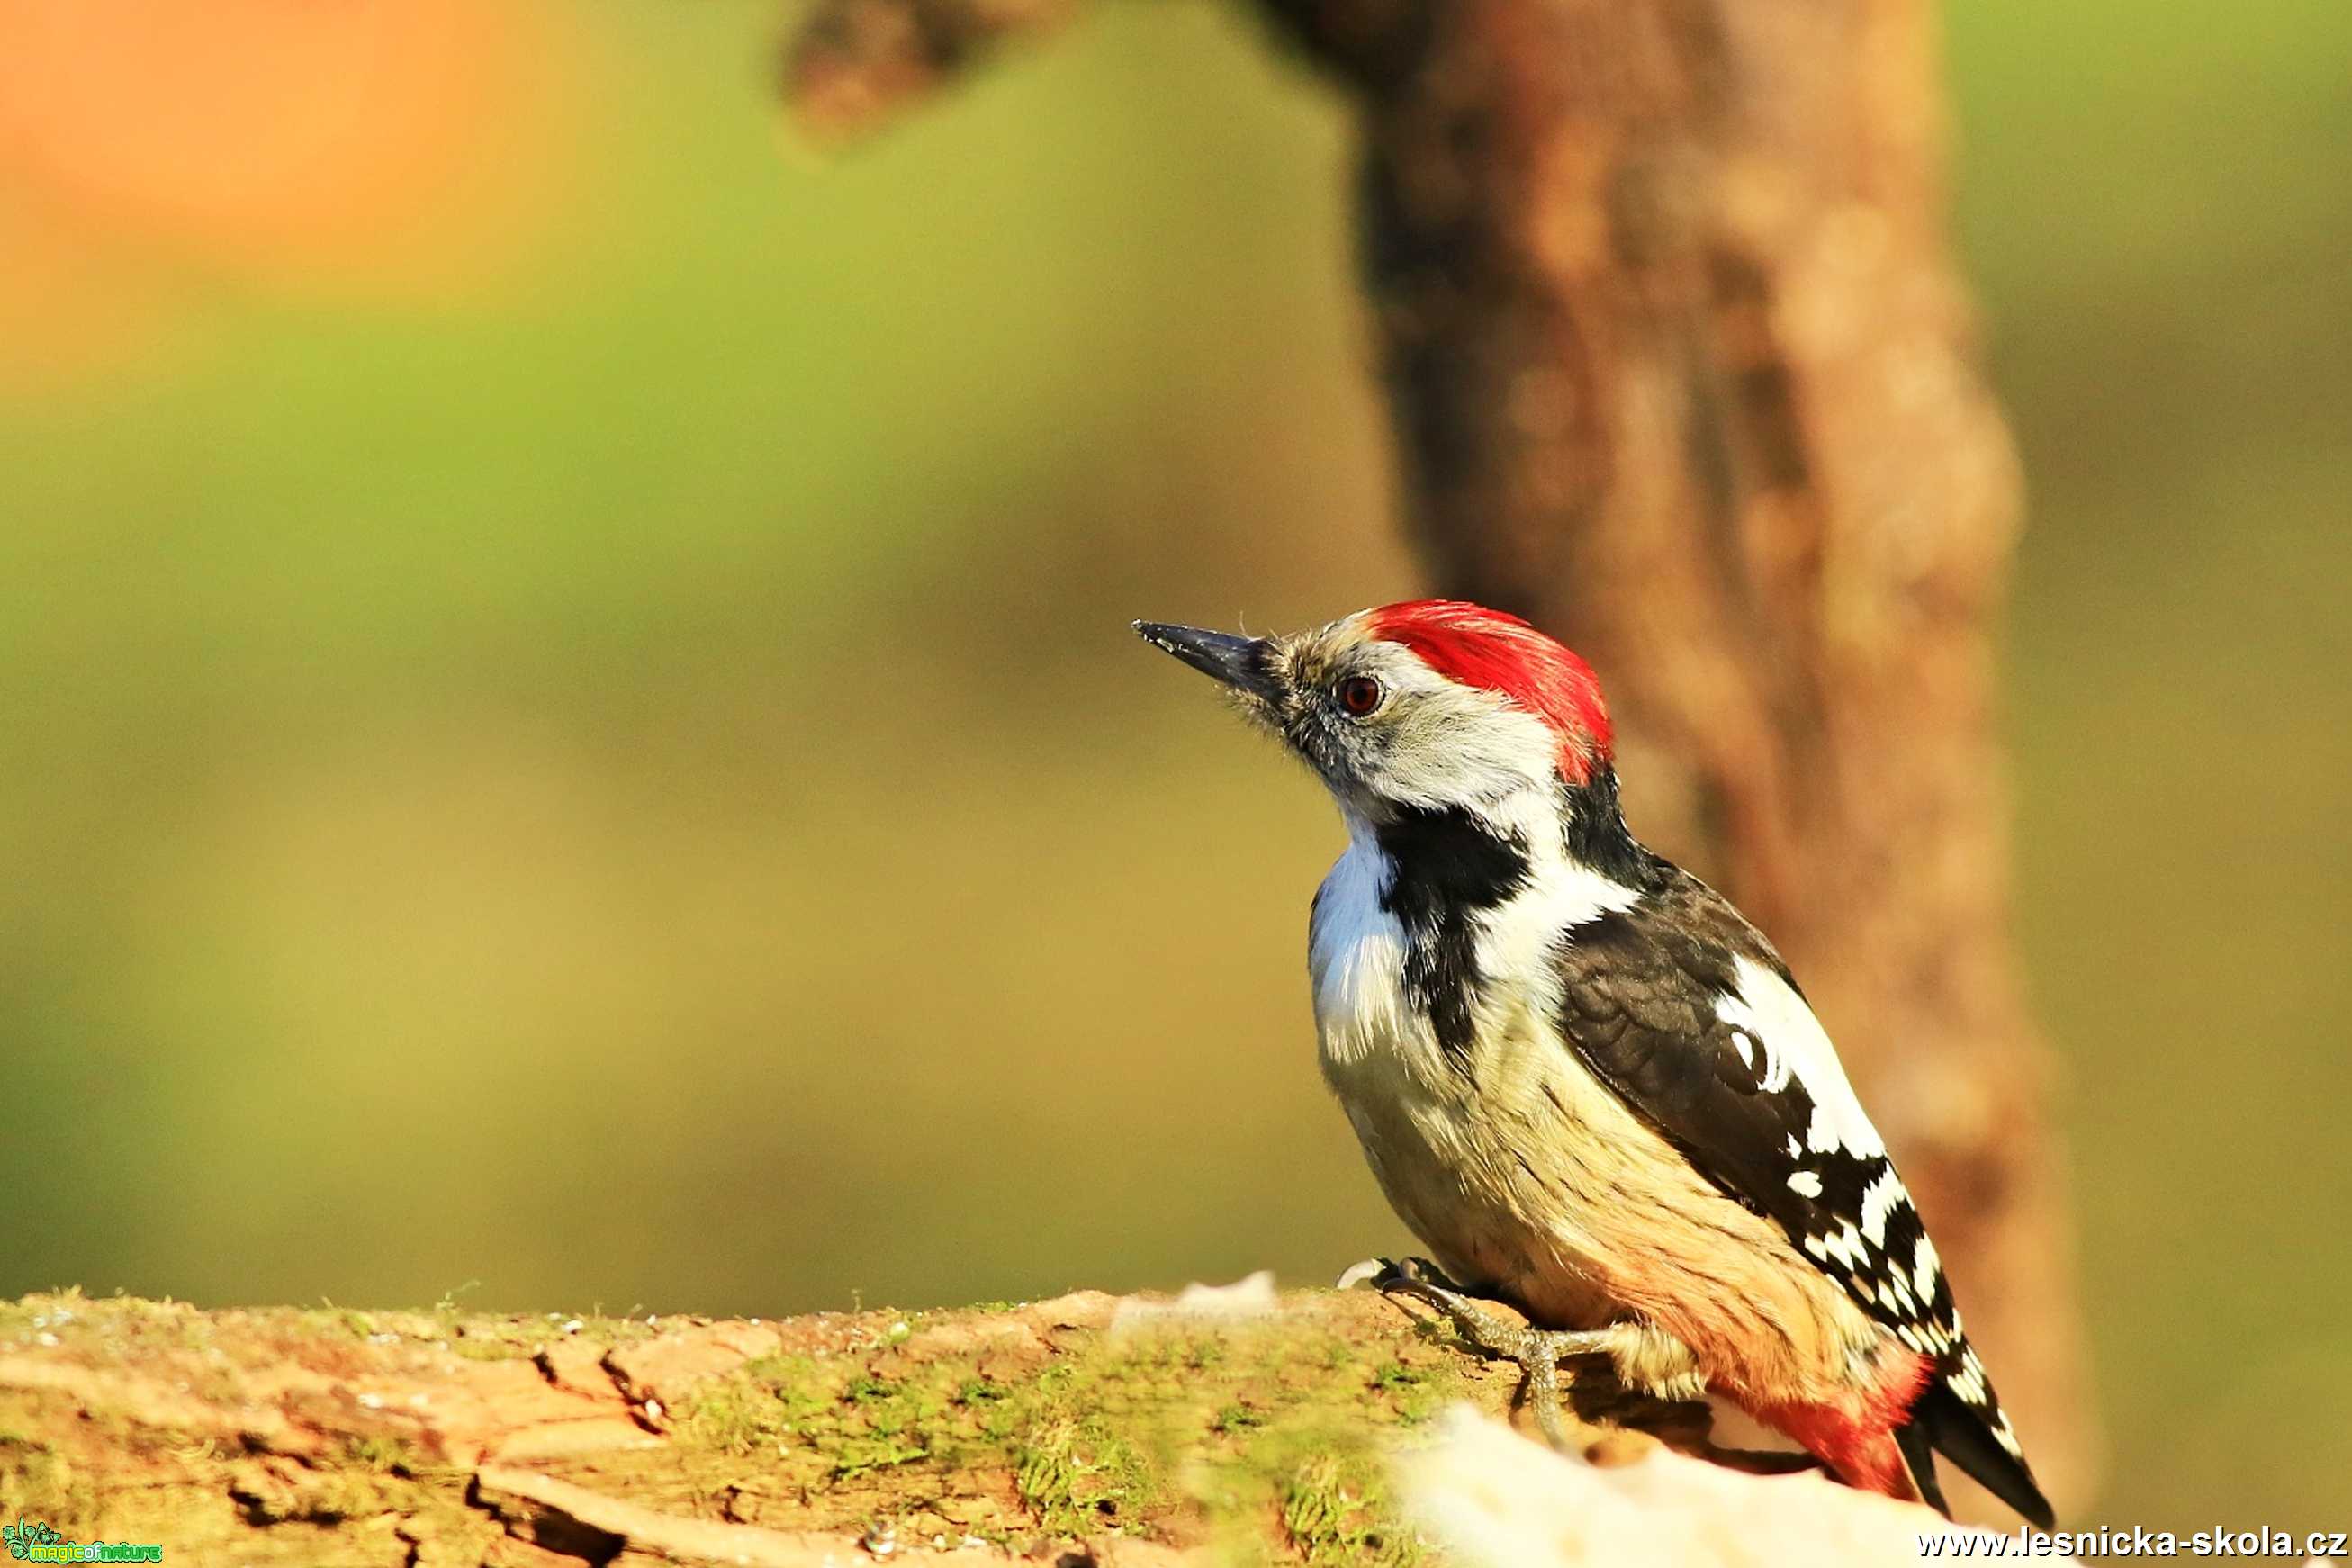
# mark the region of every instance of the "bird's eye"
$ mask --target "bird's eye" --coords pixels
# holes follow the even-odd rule
[[[1360,718],[1368,716],[1379,708],[1385,695],[1381,683],[1372,677],[1359,675],[1343,679],[1335,690],[1340,707],[1351,717]]]

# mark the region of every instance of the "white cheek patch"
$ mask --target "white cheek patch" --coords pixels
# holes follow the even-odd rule
[[[1843,1152],[1858,1158],[1884,1157],[1885,1146],[1853,1091],[1828,1037],[1802,998],[1778,975],[1743,956],[1736,960],[1737,990],[1717,997],[1717,1015],[1723,1021],[1754,1037],[1765,1049],[1769,1070],[1779,1069],[1783,1089],[1790,1077],[1802,1087],[1814,1109],[1804,1146],[1815,1153]]]
[[[1408,651],[1397,647],[1379,666],[1396,691],[1399,715],[1389,730],[1382,762],[1382,793],[1394,800],[1426,807],[1476,806],[1522,794],[1549,804],[1559,756],[1559,738],[1543,721],[1495,692],[1463,687],[1435,674]]]

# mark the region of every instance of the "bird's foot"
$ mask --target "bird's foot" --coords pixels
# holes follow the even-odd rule
[[[1415,1280],[1464,1295],[1473,1293],[1451,1279],[1430,1259],[1412,1256],[1399,1259],[1376,1257],[1357,1262],[1342,1272],[1335,1283],[1335,1289],[1345,1290],[1368,1286],[1385,1292],[1390,1282],[1397,1280]]]
[[[1571,1439],[1563,1418],[1563,1391],[1558,1366],[1566,1357],[1611,1352],[1616,1342],[1608,1331],[1555,1331],[1512,1323],[1475,1304],[1470,1295],[1420,1258],[1395,1263],[1383,1259],[1371,1274],[1359,1274],[1368,1267],[1360,1264],[1342,1277],[1342,1286],[1367,1282],[1392,1300],[1416,1300],[1444,1316],[1465,1344],[1491,1359],[1509,1361],[1522,1369],[1522,1382],[1514,1404],[1529,1404],[1539,1430],[1554,1449],[1572,1453],[1584,1446]]]

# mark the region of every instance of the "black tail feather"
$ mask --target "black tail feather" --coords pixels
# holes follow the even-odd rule
[[[1952,1516],[1936,1474],[1934,1452],[1927,1427],[1915,1416],[1895,1433],[1896,1442],[1923,1500],[1948,1520]]]
[[[1938,1452],[2034,1526],[2047,1532],[2054,1526],[2054,1512],[2025,1464],[2000,1443],[1984,1418],[1938,1379],[1929,1384],[1912,1409],[1908,1422],[1895,1436],[1926,1501],[1950,1516],[1934,1473],[1934,1453]]]

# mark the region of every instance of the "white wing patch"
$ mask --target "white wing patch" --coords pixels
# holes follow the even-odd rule
[[[1916,1294],[1922,1300],[1932,1300],[1939,1274],[1940,1261],[1933,1244],[1923,1230],[1919,1236],[1913,1266],[1913,1283]]]
[[[1821,1215],[1822,1233],[1800,1236],[1800,1247],[1821,1265],[1857,1282],[1856,1297],[1909,1322],[1895,1329],[1905,1344],[1934,1354],[1960,1342],[1956,1322],[1948,1330],[1933,1321],[1940,1282],[1940,1261],[1932,1244],[1910,1224],[1894,1225],[1897,1213],[1911,1215],[1915,1206],[1886,1155],[1883,1140],[1864,1111],[1824,1032],[1803,999],[1778,975],[1746,958],[1737,960],[1737,989],[1717,998],[1717,1016],[1733,1028],[1733,1042],[1753,1071],[1760,1055],[1759,1088],[1783,1090],[1793,1079],[1812,1107],[1804,1135],[1785,1140],[1785,1153],[1795,1167],[1784,1179],[1790,1191],[1820,1203],[1828,1195],[1829,1177],[1857,1181],[1869,1175],[1858,1193],[1842,1187],[1837,1203],[1855,1205],[1850,1214]],[[1889,1256],[1890,1245],[1908,1250],[1909,1257]],[[1911,1234],[1919,1235],[1916,1248],[1904,1247]]]
[[[1815,1152],[1843,1152],[1861,1158],[1884,1157],[1885,1145],[1860,1105],[1827,1036],[1803,999],[1778,975],[1743,956],[1737,959],[1738,990],[1717,998],[1717,1014],[1721,1020],[1753,1036],[1763,1046],[1769,1067],[1775,1061],[1802,1087],[1815,1109],[1805,1146]]]
[[[1863,1232],[1874,1247],[1883,1247],[1885,1240],[1885,1228],[1888,1216],[1898,1205],[1907,1202],[1907,1193],[1890,1164],[1882,1170],[1864,1194],[1862,1211]]]
[[[1982,1406],[1988,1402],[1989,1391],[1982,1367],[1974,1352],[1970,1350],[1964,1353],[1959,1370],[1948,1375],[1946,1380],[1950,1388],[1969,1405]]]

